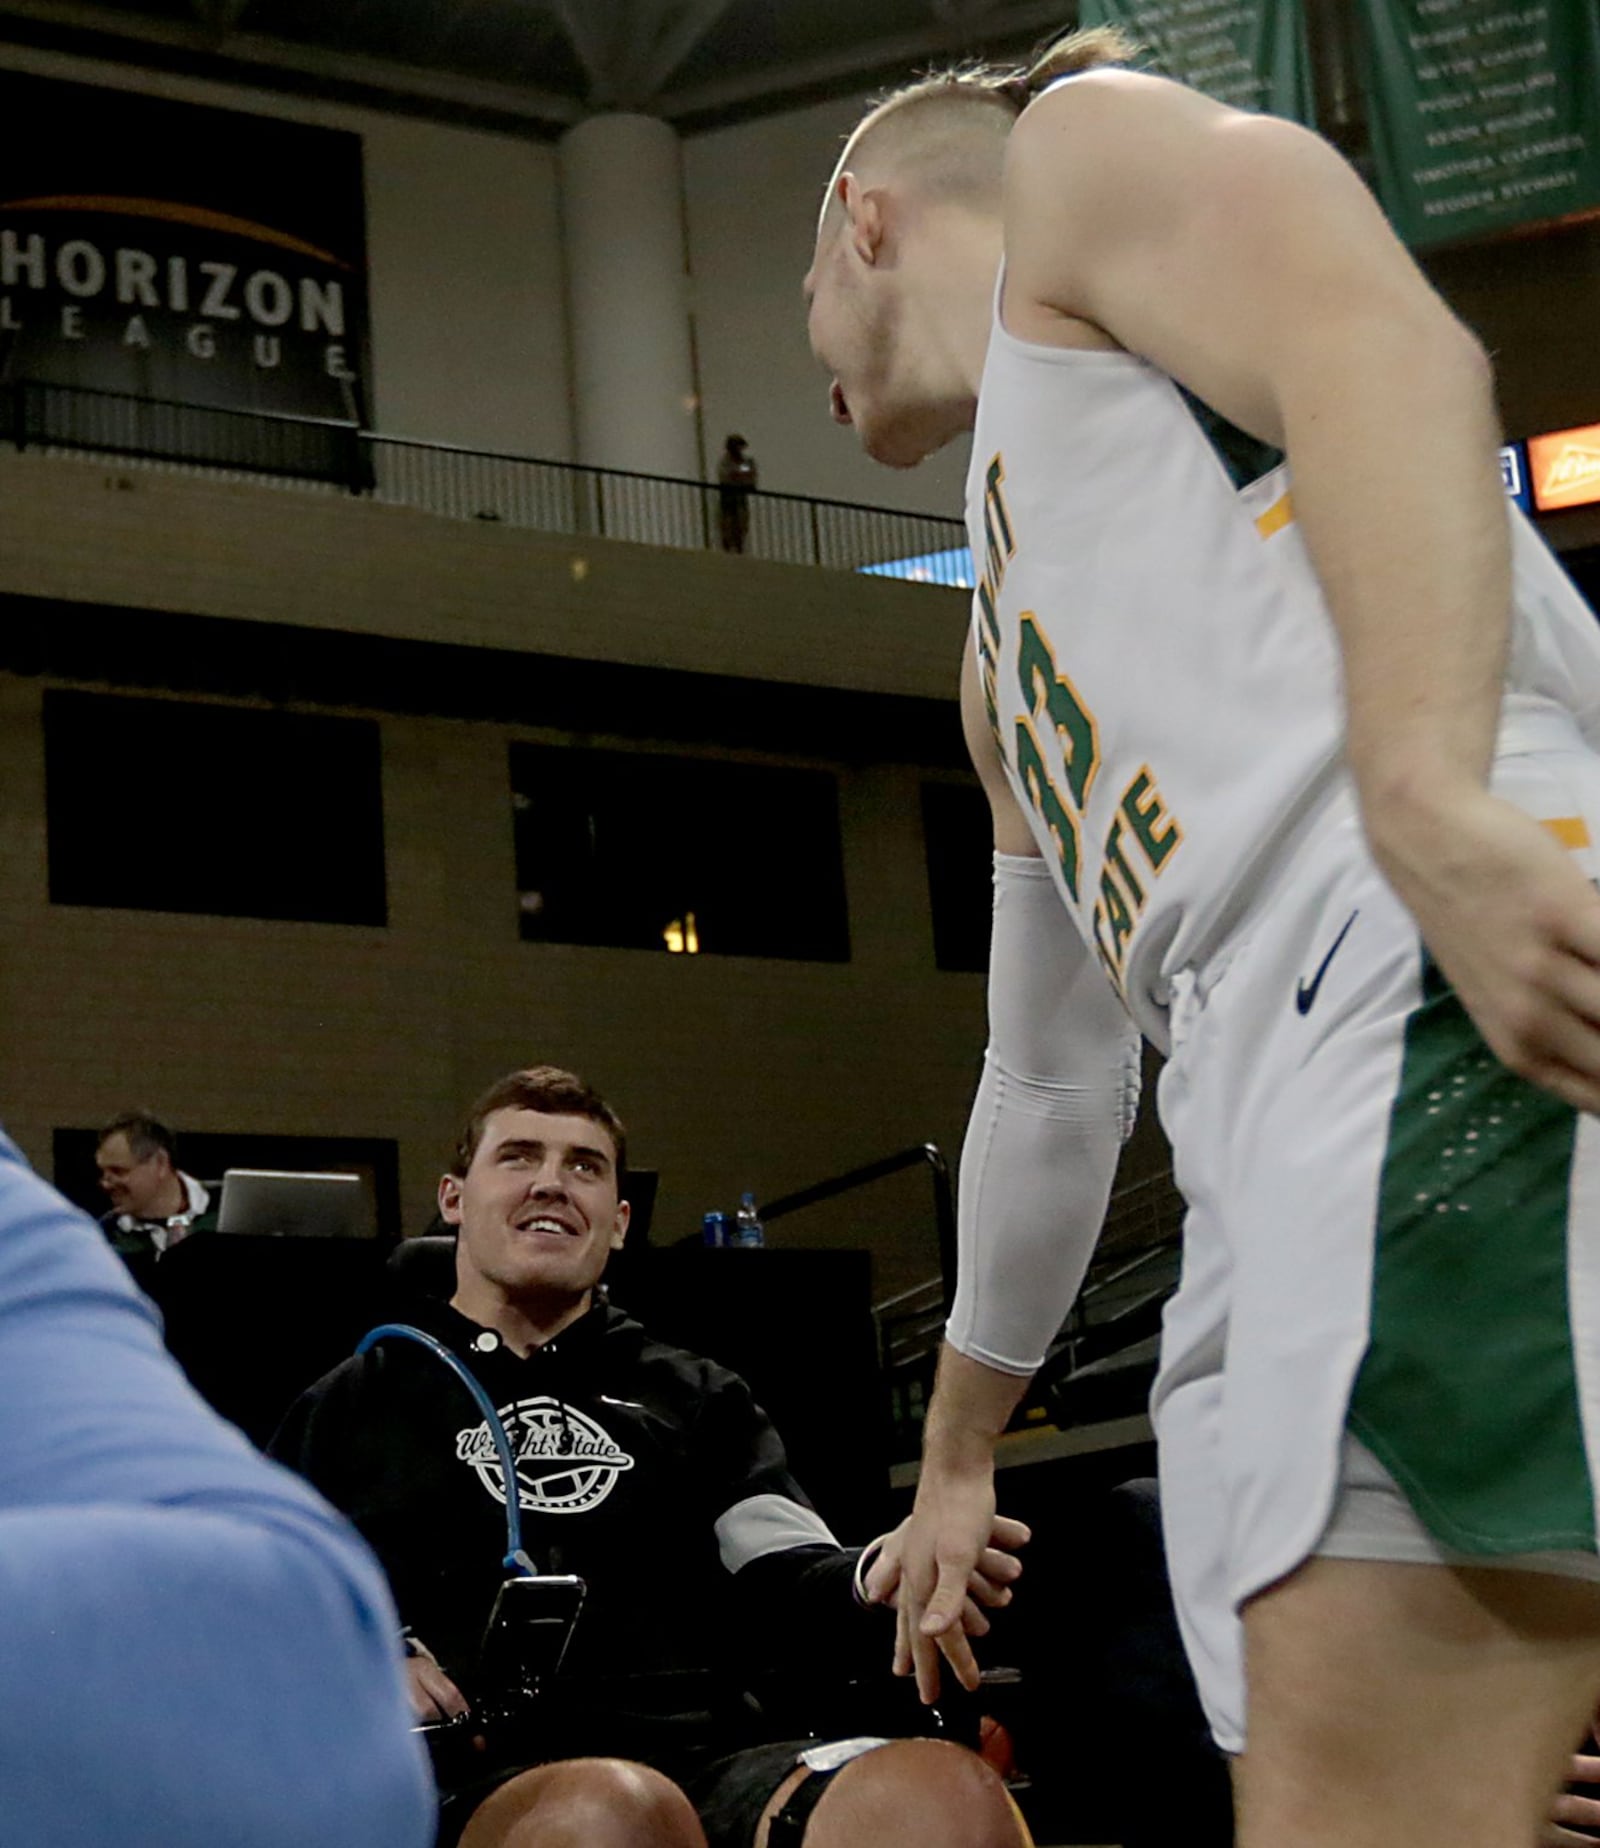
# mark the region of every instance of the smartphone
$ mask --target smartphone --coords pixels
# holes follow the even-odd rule
[[[558,1672],[580,1615],[586,1592],[586,1582],[576,1575],[516,1577],[501,1584],[480,1647],[478,1685],[491,1704],[534,1695]]]

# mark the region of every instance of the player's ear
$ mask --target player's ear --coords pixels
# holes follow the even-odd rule
[[[462,1180],[451,1173],[441,1177],[438,1190],[438,1208],[440,1216],[447,1224],[460,1226],[462,1217],[461,1206]]]
[[[611,1250],[619,1250],[623,1247],[631,1217],[631,1206],[625,1199],[618,1203],[612,1234],[609,1242]]]
[[[860,259],[871,266],[877,262],[884,234],[883,194],[879,188],[864,188],[854,173],[847,171],[838,175],[837,196],[846,214],[846,232],[852,247]]]

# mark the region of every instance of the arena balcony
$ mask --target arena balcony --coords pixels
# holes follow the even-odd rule
[[[348,423],[210,407],[20,379],[0,388],[0,440],[20,450],[106,459],[159,470],[203,474],[323,494],[342,493],[437,515],[580,539],[617,540],[683,550],[723,550],[717,484],[580,465],[382,435]],[[856,572],[960,589],[973,584],[965,530],[959,520],[874,506],[750,489],[743,555],[760,560]]]

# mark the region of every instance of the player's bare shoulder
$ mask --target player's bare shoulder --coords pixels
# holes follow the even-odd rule
[[[1197,148],[1211,144],[1222,127],[1252,119],[1188,87],[1155,74],[1109,65],[1083,72],[1048,88],[1024,109],[1008,139],[1004,186],[1007,325],[1020,337],[1054,345],[1114,348],[1122,344],[1096,319],[1097,273],[1129,239],[1161,238],[1166,204],[1179,207],[1181,194],[1148,185],[1153,172],[1181,173],[1193,165]]]

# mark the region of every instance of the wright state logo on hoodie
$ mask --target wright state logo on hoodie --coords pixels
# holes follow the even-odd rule
[[[550,1396],[536,1396],[498,1409],[511,1445],[521,1509],[556,1514],[581,1514],[607,1499],[621,1473],[633,1467],[634,1461],[594,1419]],[[473,1468],[490,1496],[502,1504],[507,1500],[502,1465],[486,1422],[457,1432],[456,1457]]]

